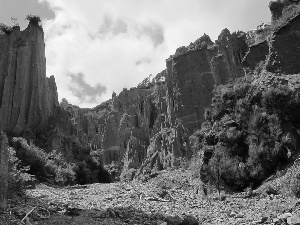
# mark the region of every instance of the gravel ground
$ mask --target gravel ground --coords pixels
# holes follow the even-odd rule
[[[68,187],[64,188],[50,187],[44,184],[40,184],[34,189],[27,190],[27,198],[15,200],[16,202],[11,201],[11,208],[5,213],[0,214],[0,220],[9,215],[14,215],[16,219],[13,224],[21,224],[20,221],[33,207],[37,207],[29,216],[29,220],[31,224],[57,224],[61,225],[70,224],[162,224],[166,221],[170,224],[169,219],[180,220],[190,215],[202,224],[275,224],[276,218],[280,215],[289,212],[296,214],[298,210],[298,199],[291,197],[286,197],[282,195],[262,195],[251,197],[246,197],[244,193],[236,194],[223,194],[221,200],[216,193],[209,193],[207,197],[203,196],[198,180],[192,180],[185,171],[170,171],[164,172],[157,177],[143,183],[135,181],[127,183],[96,184]],[[2,222],[1,224],[10,224]]]

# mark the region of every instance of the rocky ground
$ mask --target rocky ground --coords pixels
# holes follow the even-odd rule
[[[221,194],[221,198],[215,193],[210,193],[205,197],[197,179],[192,179],[183,169],[164,172],[144,183],[134,181],[127,183],[95,184],[61,188],[48,186],[44,184],[37,185],[35,189],[26,190],[26,198],[16,198],[10,200],[10,208],[5,212],[0,213],[0,224],[35,224],[39,225],[54,224],[109,224],[113,225],[122,224],[153,224],[166,225],[181,224],[185,225],[204,224],[300,224],[292,221],[298,220],[297,214],[300,213],[300,203],[295,197],[286,197],[280,194],[268,193],[262,193],[249,197],[249,193],[229,194]],[[27,218],[23,218],[31,211]]]

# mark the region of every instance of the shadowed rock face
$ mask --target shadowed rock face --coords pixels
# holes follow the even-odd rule
[[[0,110],[1,126],[4,131],[10,133],[17,135],[23,134],[25,130],[30,130],[40,125],[46,124],[50,116],[53,115],[58,105],[58,101],[56,85],[54,77],[46,78],[46,64],[45,53],[44,34],[41,27],[31,24],[22,32],[18,26],[9,34],[0,35]]]
[[[244,72],[241,65],[242,60],[247,51],[248,47],[245,41],[245,34],[241,32],[231,34],[226,28],[220,35],[216,43],[212,43],[207,35],[205,35],[189,46],[177,49],[176,53],[167,60],[167,95],[168,113],[170,116],[170,122],[173,126],[176,119],[180,119],[185,127],[191,132],[199,128],[204,120],[204,109],[209,106],[211,101],[214,85],[223,84],[234,81],[238,77],[244,76]]]
[[[299,62],[300,54],[300,40],[299,42],[300,34],[300,14],[292,19],[287,23],[278,28],[273,34],[271,39],[269,43],[269,58],[267,62],[267,70],[272,73],[291,74],[295,74],[300,73],[300,60]]]

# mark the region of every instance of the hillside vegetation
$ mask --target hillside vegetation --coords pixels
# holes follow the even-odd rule
[[[242,190],[248,187],[256,187],[260,184],[268,177],[278,170],[282,169],[298,155],[300,123],[300,101],[299,90],[293,90],[286,86],[278,86],[264,90],[257,87],[251,84],[250,79],[244,78],[232,85],[223,85],[219,86],[215,89],[211,107],[206,109],[205,119],[207,120],[202,124],[202,128],[193,135],[197,137],[198,144],[197,147],[203,155],[201,169],[201,178],[204,183],[211,183],[235,190]]]

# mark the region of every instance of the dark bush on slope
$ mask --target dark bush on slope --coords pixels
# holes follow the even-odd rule
[[[43,149],[39,148],[33,144],[28,144],[24,138],[12,138],[11,143],[12,146],[15,150],[18,161],[18,167],[22,168],[24,167],[28,167],[28,173],[36,176],[40,181],[51,181],[60,185],[71,185],[77,183],[82,184],[100,182],[110,182],[110,174],[103,168],[102,164],[94,160],[91,156],[89,148],[84,148],[73,142],[74,159],[67,161],[62,153],[55,150],[47,154]]]
[[[210,109],[207,109],[205,115],[206,120],[203,124],[200,132],[203,136],[201,143],[203,156],[202,154],[201,179],[205,182],[210,182],[234,190],[242,190],[249,186],[257,186],[277,170],[285,166],[289,160],[296,154],[296,150],[299,145],[300,113],[300,104],[298,91],[292,91],[287,86],[282,86],[263,91],[255,88],[249,83],[244,81],[233,85],[220,86],[216,89],[214,95]]]

